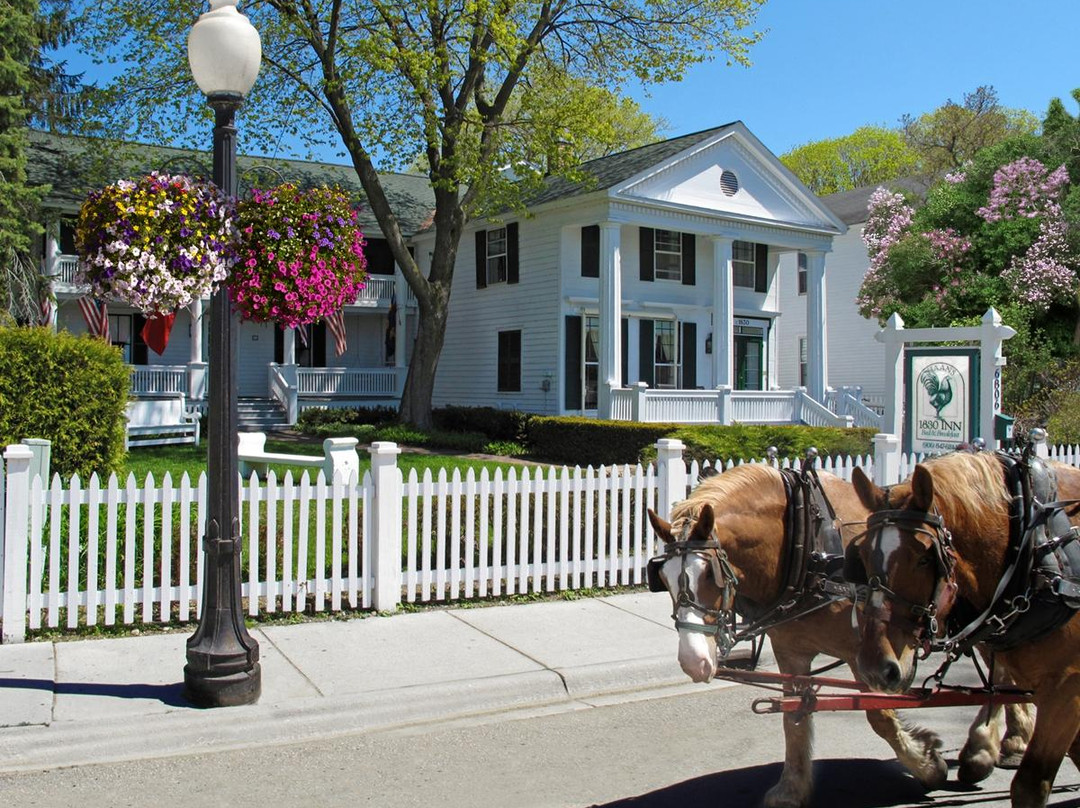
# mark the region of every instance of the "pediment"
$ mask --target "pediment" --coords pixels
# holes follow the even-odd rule
[[[652,201],[739,218],[750,218],[798,226],[831,229],[843,232],[845,227],[758,141],[743,128],[727,131],[636,175],[612,190],[615,196],[645,201]]]

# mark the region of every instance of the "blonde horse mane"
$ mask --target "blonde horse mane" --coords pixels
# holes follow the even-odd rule
[[[978,536],[990,535],[990,530],[1000,530],[1000,520],[1009,516],[1011,497],[1004,484],[1003,471],[999,460],[991,453],[969,453],[957,452],[930,459],[923,464],[932,473],[934,486],[934,503],[944,516],[946,524],[956,533]]]
[[[780,473],[773,467],[761,464],[744,464],[702,481],[695,488],[686,499],[676,503],[671,512],[671,523],[676,524],[687,519],[696,520],[701,506],[707,503],[715,507],[717,503],[751,503],[758,504],[769,490],[782,492]],[[721,517],[729,508],[725,508],[716,512],[717,518]]]

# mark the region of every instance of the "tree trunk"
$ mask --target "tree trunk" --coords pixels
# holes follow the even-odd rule
[[[419,326],[402,395],[399,418],[402,422],[411,424],[422,429],[430,429],[432,425],[432,399],[435,376],[444,341],[447,319],[449,289],[432,286],[432,293],[436,300],[435,305],[425,305],[424,301],[419,301]]]

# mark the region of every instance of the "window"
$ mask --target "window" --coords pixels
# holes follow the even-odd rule
[[[799,386],[805,387],[807,384],[807,337],[798,337],[798,344],[799,368]]]
[[[584,372],[583,409],[596,409],[598,405],[598,389],[599,367],[598,353],[599,339],[599,318],[595,316],[586,316],[585,321],[585,331],[583,343],[584,356],[583,361]]]
[[[807,292],[807,254],[799,252],[798,257],[797,282],[797,290],[799,295],[805,295]]]
[[[667,280],[682,281],[682,234],[676,231],[657,229],[655,233],[654,249],[655,253],[655,278]]]
[[[755,247],[754,243],[742,241],[733,241],[733,286],[755,288],[756,269],[755,258]]]
[[[503,331],[498,333],[498,392],[521,392],[521,330]]]
[[[676,330],[674,321],[666,320],[656,320],[654,324],[654,382],[656,388],[666,388],[673,389],[678,386],[678,369],[676,343]]]
[[[119,348],[123,356],[123,361],[129,364],[133,363],[132,328],[132,315],[109,315],[109,334],[112,345]]]
[[[488,284],[507,281],[507,238],[506,227],[487,230],[487,255],[486,276]]]

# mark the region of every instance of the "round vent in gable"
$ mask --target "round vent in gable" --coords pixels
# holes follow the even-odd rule
[[[723,170],[720,182],[723,193],[728,196],[732,196],[739,191],[739,182],[735,173],[729,170]]]

